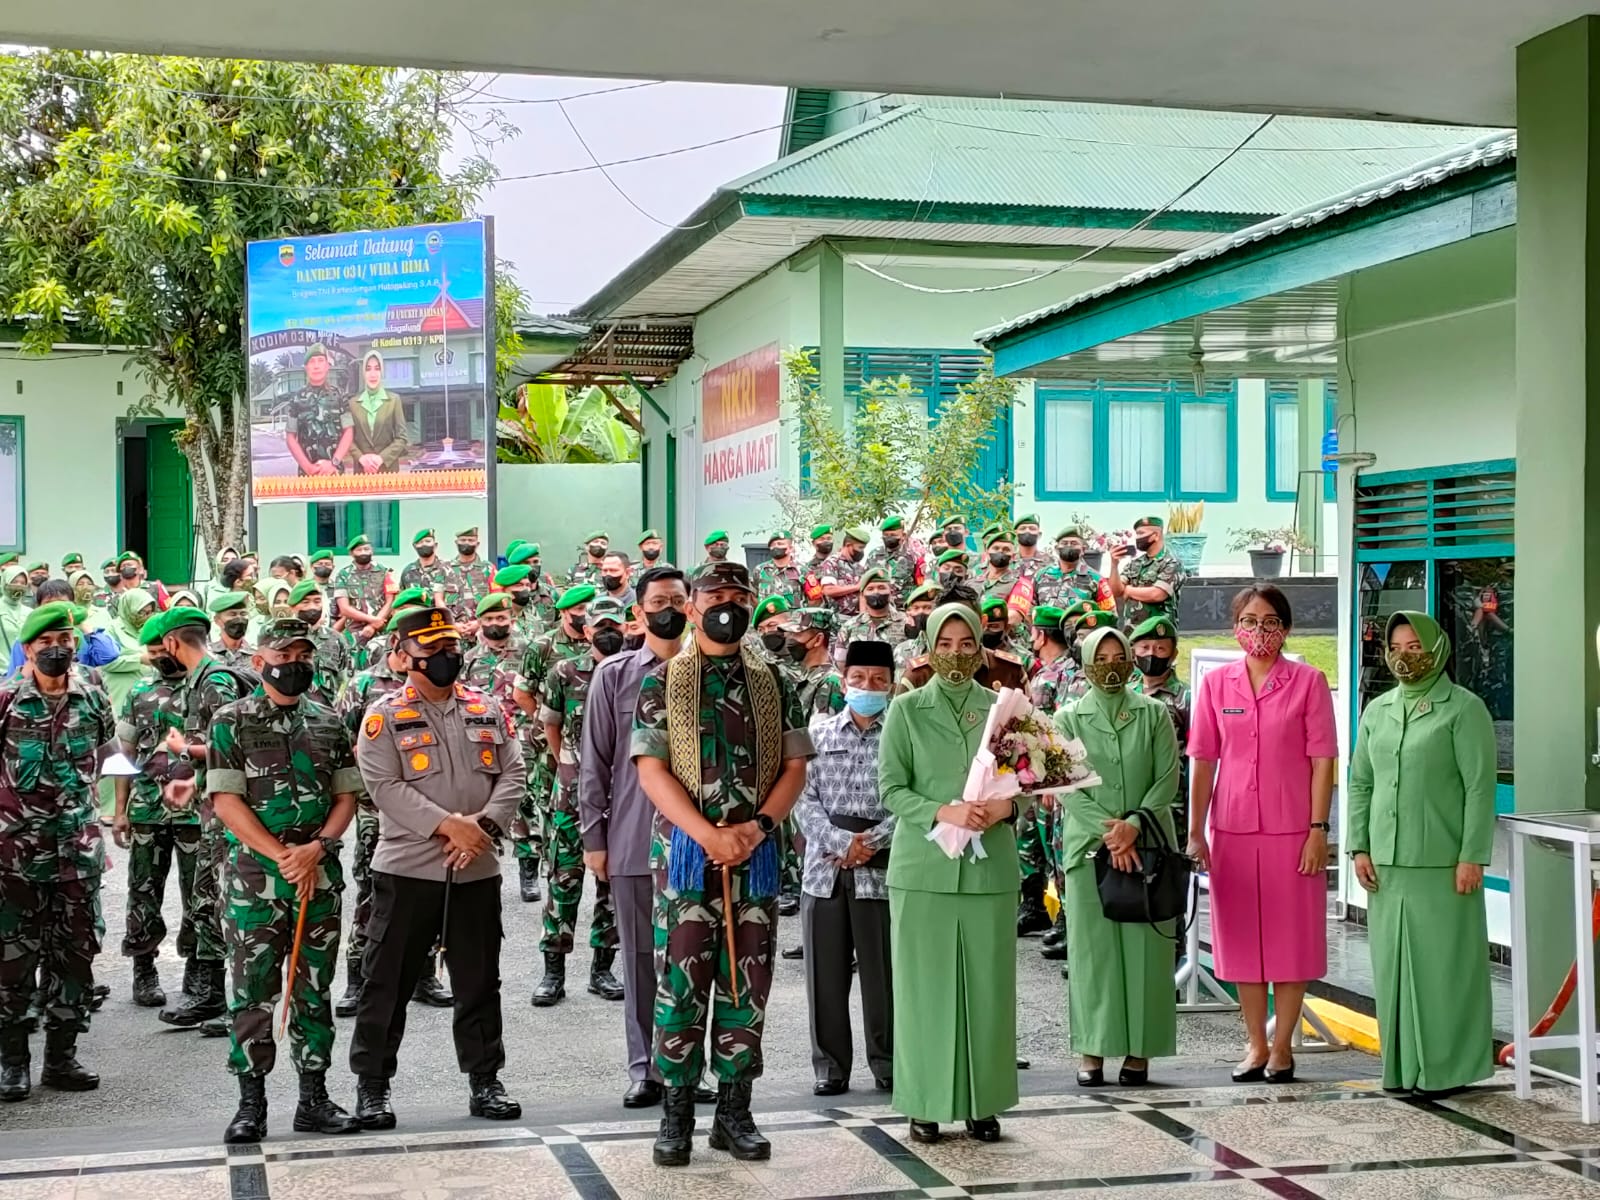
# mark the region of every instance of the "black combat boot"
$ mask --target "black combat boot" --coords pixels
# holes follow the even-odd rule
[[[132,998],[136,1006],[149,1008],[153,1007],[158,1008],[166,1004],[166,997],[155,964],[155,954],[135,955],[132,991]]]
[[[90,1012],[99,1012],[110,995],[110,985],[103,984],[93,984],[90,989],[88,1007]]]
[[[780,916],[792,916],[798,913],[800,905],[800,893],[798,888],[786,885],[780,891],[778,902],[778,911]]]
[[[356,1014],[364,985],[364,979],[359,959],[347,959],[347,982],[345,992],[337,1002],[335,1008],[335,1015],[339,1017],[350,1017]]]
[[[611,971],[616,955],[616,949],[600,949],[594,951],[588,988],[588,992],[609,1001],[621,1001],[624,996],[624,990]]]
[[[27,1099],[31,1091],[30,1060],[28,1034],[26,1029],[20,1026],[0,1033],[0,1102],[15,1102]]]
[[[201,975],[200,966],[197,960],[192,955],[185,960],[185,966],[180,990],[187,995],[192,994]]]
[[[504,1088],[494,1072],[475,1073],[469,1074],[469,1112],[471,1116],[492,1120],[510,1120],[519,1118],[522,1112],[520,1104],[507,1096]]]
[[[453,1007],[453,995],[438,977],[435,958],[431,953],[425,961],[423,974],[419,979],[412,996],[413,1001],[427,1006],[444,1008]]]
[[[529,903],[539,902],[542,898],[538,875],[538,864],[536,859],[528,857],[518,860],[520,894],[522,902]]]
[[[203,1022],[198,1026],[196,1031],[201,1038],[223,1038],[231,1035],[231,1021],[229,1017],[225,1016]]]
[[[1046,932],[1052,928],[1052,922],[1044,905],[1045,877],[1040,874],[1023,880],[1017,922],[1017,936],[1022,937]]]
[[[226,1011],[224,968],[222,963],[202,962],[197,968],[194,990],[187,992],[185,1002],[175,1008],[163,1009],[158,1016],[162,1022],[182,1028],[192,1028],[205,1022],[222,1016]]]
[[[395,1128],[396,1118],[390,1102],[390,1084],[386,1079],[366,1077],[358,1080],[357,1093],[357,1105],[355,1119],[363,1130],[387,1130]]]
[[[260,1142],[267,1134],[267,1102],[264,1077],[255,1075],[240,1075],[238,1079],[240,1094],[240,1103],[233,1120],[225,1130],[224,1139],[225,1144],[247,1144]]]
[[[748,1081],[719,1084],[718,1102],[708,1143],[712,1149],[725,1150],[735,1159],[743,1161],[763,1161],[771,1158],[771,1143],[758,1132],[750,1111],[752,1084]]]
[[[75,1057],[77,1032],[68,1030],[53,1030],[46,1033],[44,1063],[40,1079],[41,1085],[64,1091],[87,1091],[97,1089],[101,1080],[98,1075],[88,1071],[79,1064]]]
[[[545,975],[532,992],[531,1002],[534,1007],[550,1007],[555,1005],[565,997],[566,955],[546,952],[544,956],[545,966]]]
[[[693,1087],[670,1087],[665,1088],[664,1112],[652,1153],[653,1163],[659,1167],[687,1166],[690,1161],[695,1120]]]
[[[1050,932],[1046,933],[1041,941],[1042,948],[1048,950],[1064,943],[1065,937],[1064,910],[1058,910],[1057,916]]]
[[[299,1099],[293,1119],[293,1127],[296,1132],[316,1132],[326,1134],[341,1134],[359,1132],[363,1127],[360,1122],[331,1100],[325,1087],[325,1071],[306,1071],[299,1075]]]

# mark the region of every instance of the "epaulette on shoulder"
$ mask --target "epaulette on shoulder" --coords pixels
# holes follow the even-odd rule
[[[993,650],[991,652],[997,659],[1020,667],[1023,661],[1018,657],[1002,650]]]

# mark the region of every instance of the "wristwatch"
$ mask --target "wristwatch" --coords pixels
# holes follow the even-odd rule
[[[777,824],[772,818],[764,813],[758,813],[753,820],[764,835],[769,836],[775,831]]]
[[[1329,822],[1325,821],[1315,821],[1310,823],[1310,828],[1316,830],[1320,830],[1326,834],[1331,832],[1331,826]]]
[[[320,836],[315,839],[322,845],[325,854],[329,857],[337,857],[340,847],[340,842],[336,839],[326,836]]]

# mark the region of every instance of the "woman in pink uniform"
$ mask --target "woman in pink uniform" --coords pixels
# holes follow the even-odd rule
[[[1208,673],[1195,699],[1188,748],[1193,763],[1189,853],[1210,873],[1212,940],[1216,976],[1237,985],[1248,1041],[1246,1056],[1233,1073],[1234,1081],[1288,1083],[1295,1077],[1290,1038],[1298,1025],[1307,983],[1326,974],[1326,872],[1331,795],[1338,750],[1332,697],[1324,674],[1312,666],[1283,659],[1280,652],[1293,623],[1289,601],[1275,585],[1256,585],[1242,590],[1231,604],[1236,637],[1247,657]],[[1267,1042],[1268,984],[1273,986],[1277,1019],[1272,1047]]]

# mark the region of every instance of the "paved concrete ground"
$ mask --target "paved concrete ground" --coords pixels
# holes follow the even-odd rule
[[[6,1154],[79,1153],[139,1146],[189,1146],[218,1140],[237,1098],[235,1084],[225,1070],[227,1040],[204,1040],[158,1023],[155,1011],[135,1008],[129,998],[131,964],[118,953],[124,927],[125,855],[113,849],[114,868],[105,882],[106,949],[97,961],[97,974],[113,991],[79,1048],[83,1063],[103,1077],[99,1091],[73,1095],[37,1088],[29,1102],[0,1107]],[[569,960],[569,998],[554,1009],[533,1010],[527,999],[543,968],[538,950],[539,907],[520,903],[511,878],[505,881],[507,939],[502,962],[508,1064],[503,1079],[528,1112],[559,1120],[616,1120],[626,1115],[618,1102],[626,1085],[621,1006],[585,993],[589,956],[586,945]],[[457,1070],[450,1039],[450,1012],[413,1005],[393,1101],[407,1127],[453,1125],[465,1115],[465,1082]],[[1019,942],[1019,1052],[1034,1064],[1024,1087],[1071,1088],[1065,1024],[1065,985],[1056,966],[1039,959],[1037,938]],[[767,1023],[766,1074],[756,1093],[763,1108],[812,1105],[803,963],[780,960]],[[1180,1018],[1180,1059],[1155,1065],[1155,1081],[1183,1079],[1191,1086],[1222,1082],[1241,1049],[1237,1018],[1231,1015],[1197,1015]],[[1302,1067],[1329,1081],[1371,1076],[1376,1061],[1358,1054],[1342,1054],[1303,1058]],[[351,1021],[339,1021],[331,1086],[340,1102],[353,1105],[353,1081],[345,1066]],[[274,1111],[288,1117],[296,1082],[286,1054],[268,1087]],[[182,964],[169,953],[159,961],[164,984],[175,994]],[[860,1063],[855,1103],[881,1103]],[[797,918],[783,921],[779,941],[787,948],[800,938]],[[167,904],[169,928],[177,929],[175,883]],[[591,903],[587,897],[580,919],[580,942],[586,933]]]

